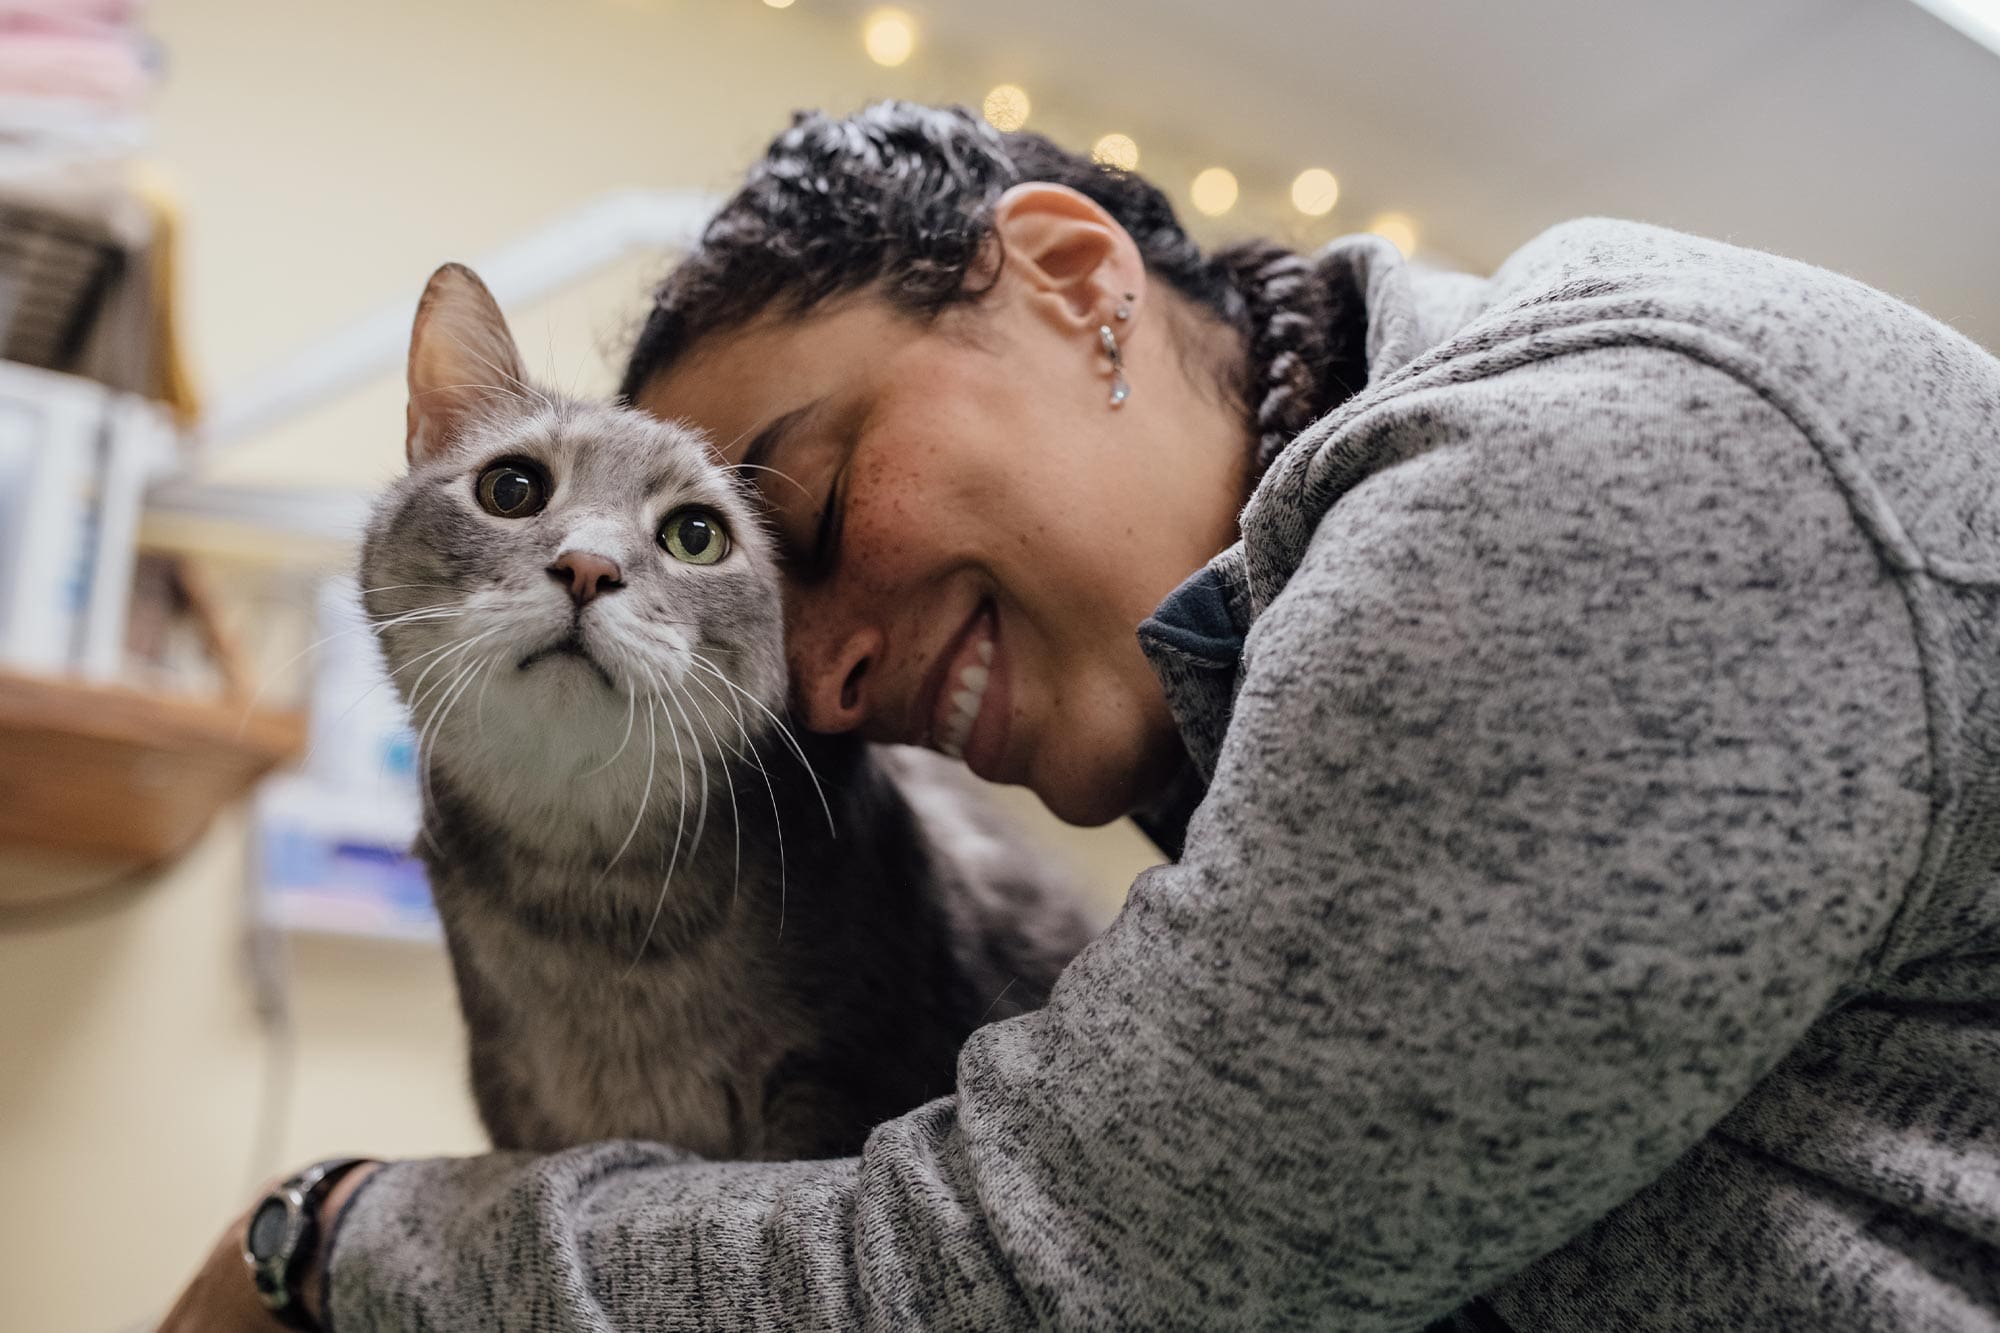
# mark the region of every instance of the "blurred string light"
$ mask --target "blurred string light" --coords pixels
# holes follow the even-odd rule
[[[1236,204],[1239,194],[1239,185],[1236,177],[1228,169],[1218,166],[1204,169],[1193,180],[1190,190],[1191,199],[1196,209],[1206,216],[1217,217],[1227,213]]]
[[[1413,255],[1417,249],[1418,237],[1414,221],[1406,215],[1398,212],[1386,212],[1377,215],[1370,223],[1367,230],[1388,240],[1406,257]]]
[[[871,12],[864,25],[864,46],[870,58],[879,64],[888,67],[899,66],[909,59],[915,48],[916,34],[913,19],[901,10],[886,8]]]
[[[1031,109],[1030,99],[1023,89],[1014,84],[1001,84],[990,90],[983,100],[982,109],[985,120],[999,131],[1009,132],[1021,129],[1027,122]]]
[[[1095,162],[1122,171],[1135,171],[1139,163],[1139,147],[1131,137],[1122,133],[1109,133],[1099,138],[1093,146],[1092,157]]]
[[[794,0],[763,0],[766,6],[776,9],[782,9],[790,7],[794,2]]]
[[[1332,172],[1321,168],[1310,168],[1299,173],[1292,183],[1290,195],[1294,207],[1307,216],[1320,217],[1330,213],[1337,204],[1340,191],[1339,182]]]

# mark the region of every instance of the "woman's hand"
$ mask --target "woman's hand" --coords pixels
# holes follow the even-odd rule
[[[231,1222],[161,1324],[158,1333],[286,1333],[286,1328],[265,1308],[254,1287],[243,1254],[248,1211]],[[319,1324],[324,1305],[325,1277],[323,1266],[333,1225],[359,1185],[382,1164],[373,1161],[347,1172],[319,1206],[318,1246],[303,1279],[302,1299],[315,1324]]]
[[[160,1326],[161,1333],[283,1333],[284,1328],[263,1305],[254,1288],[242,1253],[248,1217],[246,1212],[228,1226]]]

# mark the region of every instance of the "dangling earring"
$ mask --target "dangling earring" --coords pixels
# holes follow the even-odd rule
[[[1109,404],[1114,409],[1122,406],[1130,396],[1130,386],[1123,373],[1122,353],[1115,334],[1110,326],[1101,324],[1099,330],[1100,344],[1105,355],[1111,363],[1113,378]],[[1114,310],[1114,318],[1121,323],[1130,319],[1132,312],[1130,303],[1136,299],[1136,294],[1126,293],[1121,304]]]
[[[1130,386],[1123,373],[1122,354],[1115,335],[1109,325],[1100,325],[1099,332],[1101,347],[1112,366],[1112,385],[1109,403],[1112,408],[1121,407],[1130,396]]]
[[[1124,375],[1124,352],[1118,351],[1118,334],[1113,334],[1111,324],[1098,324],[1098,346],[1104,347],[1104,355],[1112,364],[1112,406],[1124,406],[1124,401],[1132,395],[1132,384],[1128,384]],[[1126,291],[1126,298],[1111,314],[1120,324],[1132,316],[1132,303],[1137,297]]]

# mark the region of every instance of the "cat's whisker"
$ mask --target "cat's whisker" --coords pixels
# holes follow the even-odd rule
[[[237,734],[239,739],[247,728],[251,715],[270,687],[270,683],[299,661],[327,644],[357,633],[377,631],[430,612],[441,612],[433,618],[442,619],[459,612],[451,611],[447,615],[442,607],[429,607],[410,612],[395,620],[377,623],[364,623],[347,627],[320,638],[278,664],[275,668],[263,674],[258,684],[246,701],[240,714]]]
[[[787,896],[786,856],[783,839],[782,813],[775,794],[775,786],[759,752],[759,747],[751,740],[743,714],[738,709],[736,719],[750,761],[760,772],[772,808],[774,833],[777,849],[780,909],[779,920],[779,936],[781,939]],[[711,669],[711,673],[735,690],[734,684]],[[701,659],[699,654],[691,654],[698,663]]]
[[[671,682],[669,682],[670,691],[666,696],[687,726],[689,746],[695,750],[697,760],[696,769],[700,782],[700,797],[697,807],[697,819],[691,842],[690,859],[702,848],[709,799],[708,758],[700,750],[688,710],[683,706],[676,692],[671,692]]]
[[[622,755],[628,746],[634,730],[636,707],[636,690],[628,684],[626,691],[628,699],[628,717],[623,738],[612,754],[603,762],[579,775],[580,779],[590,777],[612,766]]]
[[[725,762],[722,768],[732,816],[732,880],[731,905],[733,909],[737,899],[741,875],[741,824],[734,784],[734,765]],[[728,748],[740,758],[744,751],[725,745],[705,711],[697,707],[694,712],[710,735],[719,755]],[[687,678],[706,692],[726,714],[729,710],[721,699],[699,677],[691,675]]]
[[[697,675],[690,674],[685,678],[703,691],[729,719],[737,724],[740,740],[747,743],[747,732],[740,709],[734,709]],[[729,753],[739,760],[746,758],[743,744],[721,742],[718,734],[716,740],[719,748],[726,748]]]
[[[440,589],[448,591],[458,591],[453,585],[429,583],[405,583],[355,589],[357,596],[364,597],[382,592],[420,588],[431,589]]]
[[[721,681],[753,706],[763,712],[800,762],[813,786],[827,820],[830,836],[837,837],[837,829],[824,791],[801,745],[785,723],[765,704],[733,681],[700,654],[691,650],[689,655],[696,665]]]
[[[503,654],[496,652],[490,656],[486,673],[475,701],[475,732],[483,740],[485,736],[484,717],[484,705],[487,693],[494,677],[493,668],[502,660]]]
[[[433,658],[465,643],[470,636],[449,640],[443,644],[416,655],[400,665],[389,669],[385,673],[385,679],[389,679],[425,661]]]
[[[773,785],[758,753],[757,743],[751,737],[747,719],[741,708],[718,695],[697,675],[690,674],[688,678],[705,690],[737,727],[738,743],[735,753],[739,759],[746,759],[760,769],[772,803],[779,856],[781,917],[785,904],[784,853],[782,838],[782,822],[779,817]],[[739,840],[734,850],[740,879],[740,820],[738,820]],[[734,807],[733,768],[729,779],[733,819],[737,818]]]
[[[644,818],[649,803],[657,756],[657,737],[652,700],[649,694],[648,712],[649,738],[647,748],[648,765],[641,801],[626,835],[593,885],[593,892],[602,885],[632,842]]]
[[[450,713],[477,673],[497,659],[497,655],[470,664],[453,679],[457,689],[449,696],[431,724],[426,727],[426,736],[419,739],[420,769],[423,788],[423,807],[427,810],[435,808],[431,779],[435,743],[442,734]],[[433,837],[432,843],[433,849],[439,849]]]
[[[433,665],[442,660],[442,655],[464,647],[470,642],[475,642],[491,636],[496,630],[451,641],[417,655],[408,661],[387,670],[383,678],[372,684],[355,699],[342,714],[343,718],[384,683],[391,683],[394,677],[426,661],[431,661]],[[414,696],[423,679],[421,675],[409,694]],[[406,699],[406,707],[414,713],[415,705],[413,699]]]
[[[446,698],[437,726],[433,731],[432,740],[433,746],[441,735],[451,715],[474,684],[490,679],[490,669],[499,659],[500,654],[488,654],[471,663],[467,670],[463,672],[461,682],[450,696]]]
[[[399,628],[405,625],[452,619],[466,614],[464,608],[454,607],[425,607],[402,613],[379,620],[368,618],[365,623],[343,631],[339,637],[364,630],[380,632]]]
[[[444,699],[444,706],[423,723],[417,742],[418,766],[423,808],[427,811],[435,809],[432,776],[435,739],[441,734],[445,720],[465,687],[481,667],[498,658],[474,660],[458,670],[432,697]],[[496,628],[459,644],[460,649],[468,648],[498,632]],[[442,850],[425,825],[425,834],[433,849],[442,855]],[[411,704],[412,716],[419,716],[419,706],[414,700]]]
[[[382,677],[363,690],[333,719],[332,723],[320,729],[322,736],[337,733],[340,724],[363,702],[384,685],[391,682],[394,676],[463,642],[458,639],[426,652],[398,666],[387,669]],[[302,766],[308,765],[317,751],[318,742],[316,738],[300,761]]]
[[[417,748],[423,809],[428,812],[436,809],[431,779],[434,752],[433,741],[436,734],[440,732],[451,702],[456,702],[454,695],[444,709],[437,712],[424,725],[419,734]],[[434,851],[443,857],[444,851],[430,831],[428,813],[421,826],[424,835]],[[453,684],[469,679],[480,663],[473,662],[451,678]]]
[[[419,616],[414,612],[408,616],[399,616],[394,624],[358,624],[349,630],[343,630],[348,634],[357,634],[363,630],[374,630],[379,639],[390,630],[411,624],[431,624],[463,615],[462,609]],[[406,667],[410,667],[437,652],[441,648],[429,648],[413,657],[401,666],[387,672],[391,680]],[[452,646],[452,642],[462,642],[462,640],[451,640],[443,646]],[[388,644],[384,643],[384,654],[388,654]]]
[[[748,438],[757,427],[752,425],[741,430],[726,443],[710,443],[707,449],[716,466],[726,467],[733,466],[726,462],[727,451]],[[690,425],[683,418],[679,424]]]
[[[987,1019],[1021,978],[1017,975],[1010,978],[982,1013],[974,1026],[983,1026]]]
[[[733,470],[739,473],[758,472],[768,472],[791,485],[810,501],[814,498],[809,490],[795,478],[781,470],[768,465],[744,463],[731,464]]]
[[[461,639],[429,654],[432,659],[405,693],[406,700],[413,717],[420,716],[425,701],[424,684],[432,671],[453,657],[501,631],[496,627]]]
[[[425,721],[419,736],[418,752],[426,758],[426,770],[429,757],[451,711],[478,671],[491,661],[491,657],[472,659],[457,667],[433,696],[442,703]]]
[[[667,722],[670,736],[674,742],[680,775],[680,780],[676,803],[676,827],[674,844],[654,910],[626,975],[631,973],[643,959],[646,947],[665,904],[679,861],[685,824],[687,802],[685,758],[677,729],[669,716]]]

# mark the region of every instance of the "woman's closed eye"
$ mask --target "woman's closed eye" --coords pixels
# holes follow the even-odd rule
[[[801,573],[809,579],[824,579],[831,573],[837,561],[840,535],[845,509],[847,470],[843,467],[830,482],[826,498],[821,502],[811,553]]]
[[[847,468],[859,439],[865,415],[865,403],[835,404],[825,397],[782,414],[759,432],[736,467],[750,476],[765,499],[781,542],[781,558],[797,577],[811,581],[826,577],[836,565],[846,497]],[[813,505],[810,513],[800,513],[802,505]],[[827,474],[824,483],[815,484],[819,474]]]
[[[813,493],[800,480],[789,473],[769,465],[744,462],[734,464],[735,471],[747,480],[750,493],[769,522],[769,530],[776,540],[781,561],[788,566],[802,566],[805,547],[797,535],[802,527],[815,522],[811,543],[815,553],[825,533],[828,507],[832,498],[832,484],[827,487],[827,499],[813,505]],[[819,515],[816,522],[803,511],[808,504],[813,506],[810,513]]]

